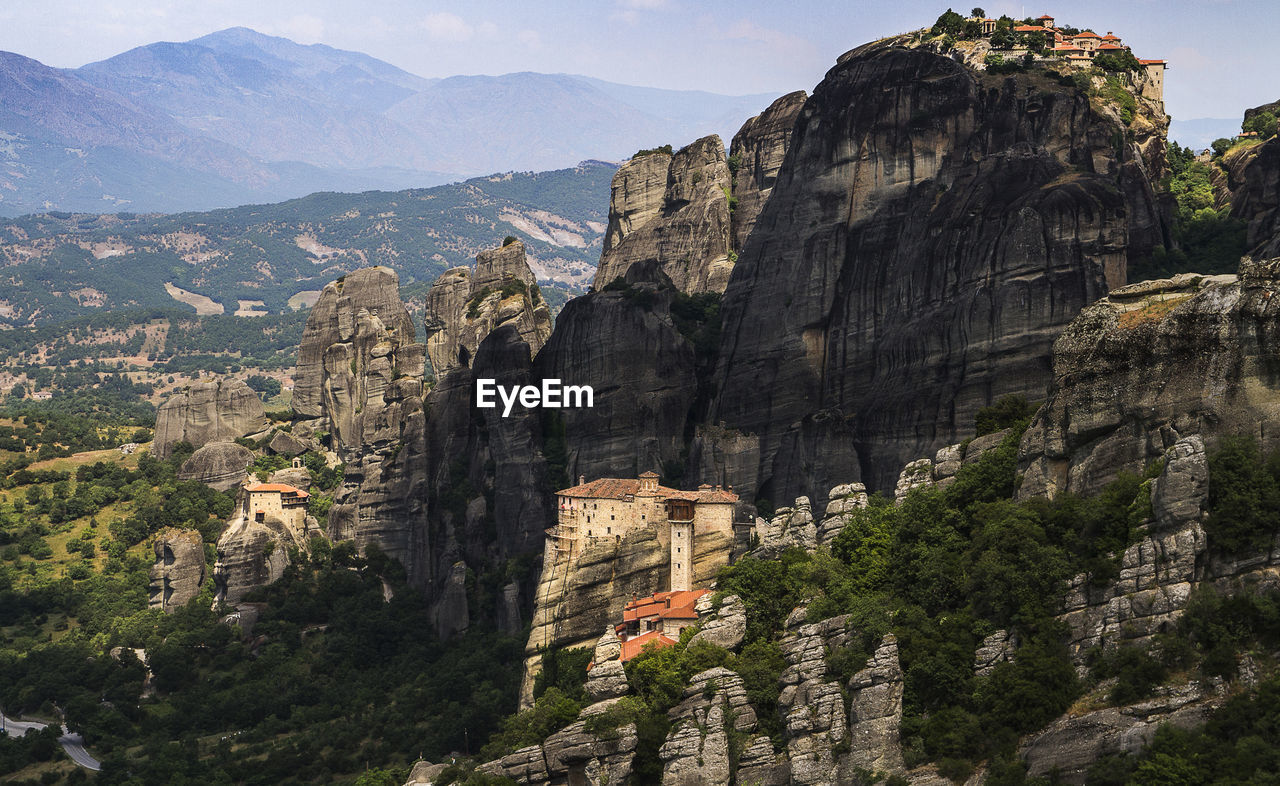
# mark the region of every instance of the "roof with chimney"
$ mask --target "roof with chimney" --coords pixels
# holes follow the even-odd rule
[[[646,473],[639,478],[601,478],[557,491],[558,496],[581,498],[610,499],[627,500],[640,494],[642,479],[657,479],[656,473]],[[663,499],[676,499],[692,501],[701,504],[735,504],[739,499],[738,494],[705,484],[693,492],[656,485],[653,495]]]

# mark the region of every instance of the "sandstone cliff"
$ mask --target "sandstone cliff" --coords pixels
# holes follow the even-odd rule
[[[1154,104],[1138,101],[1143,122],[1128,128],[1112,108],[1039,72],[1000,77],[974,71],[951,59],[889,39],[846,53],[801,108],[772,192],[744,246],[724,298],[724,326],[709,422],[722,421],[729,432],[758,439],[759,462],[752,476],[726,479],[742,492],[754,490],[777,501],[819,492],[842,480],[861,480],[874,489],[889,489],[904,461],[961,440],[979,408],[1008,393],[1040,399],[1049,382],[1051,342],[1080,309],[1123,281],[1127,259],[1165,240],[1151,180],[1161,174],[1163,115]]]
[[[517,240],[499,248],[485,251],[478,255],[474,274],[466,268],[453,268],[440,276],[427,294],[425,305],[426,321],[425,326],[427,350],[436,376],[440,378],[455,368],[470,365],[482,340],[499,325],[513,324],[532,354],[536,354],[551,333],[550,313],[538,290],[535,277],[528,265],[523,244]]]
[[[148,602],[149,608],[158,608],[167,613],[174,611],[199,595],[205,576],[205,551],[201,534],[194,530],[165,529],[156,534],[154,544],[155,562],[150,572],[149,598]]]
[[[1241,184],[1234,190],[1232,198],[1232,215],[1248,222],[1247,242],[1252,254],[1264,258],[1280,256],[1280,137],[1274,137],[1260,145],[1240,152],[1241,163],[1235,168],[1242,171]]]
[[[730,148],[730,164],[734,167],[732,193],[736,203],[732,210],[732,249],[739,250],[743,248],[772,190],[787,151],[796,119],[805,104],[806,95],[805,91],[796,91],[778,99],[759,115],[748,120],[733,138]]]
[[[405,565],[416,582],[422,559],[417,523],[424,515],[422,494],[425,417],[421,393],[426,356],[425,346],[415,341],[415,329],[398,291],[398,275],[386,267],[356,270],[324,288],[306,324],[301,345],[295,387],[295,437],[328,434],[329,445],[345,466],[345,475],[328,515],[327,530],[332,539],[352,540],[361,548],[372,542]]]
[[[560,380],[594,387],[594,407],[561,410],[553,415],[563,422],[566,438],[566,477],[635,477],[648,470],[659,471],[682,456],[686,426],[697,392],[695,350],[674,322],[670,309],[676,292],[668,278],[652,262],[633,265],[625,275],[626,288],[598,291],[570,301],[559,315],[555,332],[535,361],[534,378]]]
[[[1025,478],[1020,495],[1053,495],[1066,491],[1084,494],[1098,490],[1121,470],[1140,471],[1181,437],[1199,433],[1207,442],[1225,434],[1255,434],[1268,450],[1280,444],[1276,426],[1280,421],[1280,387],[1270,371],[1274,342],[1280,339],[1279,259],[1263,263],[1245,259],[1237,276],[1200,277],[1191,274],[1126,286],[1085,309],[1054,344],[1054,387],[1022,440],[1020,451]]]
[[[153,450],[158,458],[167,458],[174,444],[186,441],[197,448],[211,442],[231,442],[238,438],[265,432],[269,425],[260,399],[243,381],[235,379],[221,379],[214,381],[196,383],[166,401],[158,410]]]
[[[733,182],[721,139],[714,135],[695,141],[668,158],[664,153],[652,153],[629,161],[616,173],[611,194],[609,227],[593,286],[598,291],[625,274],[637,262],[656,261],[678,289],[684,293],[723,292],[733,266],[729,199]],[[663,174],[662,163],[668,163]]]

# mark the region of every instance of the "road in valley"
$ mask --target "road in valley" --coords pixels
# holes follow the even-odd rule
[[[101,768],[101,764],[86,750],[82,736],[77,733],[71,733],[63,726],[59,742],[69,757],[78,765],[86,769],[98,772]],[[47,724],[31,721],[14,720],[0,714],[0,722],[11,737],[23,736],[31,729],[40,730],[46,728]]]

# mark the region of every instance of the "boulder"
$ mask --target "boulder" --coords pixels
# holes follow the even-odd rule
[[[210,442],[197,449],[182,465],[177,474],[178,480],[194,480],[205,484],[218,491],[226,491],[239,485],[247,476],[247,467],[255,461],[253,451],[233,442]]]
[[[291,458],[318,448],[317,444],[296,437],[290,433],[280,430],[276,430],[267,445],[268,449],[275,454],[287,456]]]
[[[707,619],[698,621],[700,629],[689,642],[690,645],[700,640],[725,649],[735,650],[741,643],[745,635],[747,622],[745,606],[738,595],[728,595],[722,599],[720,607],[709,615]],[[699,611],[700,618],[703,613]]]

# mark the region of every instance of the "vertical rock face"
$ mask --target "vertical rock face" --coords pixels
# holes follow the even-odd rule
[[[235,379],[220,379],[216,381],[194,383],[182,393],[171,398],[158,408],[155,438],[153,448],[158,458],[167,458],[176,442],[187,442],[198,448],[208,443],[220,441],[231,442],[238,438],[265,431],[269,425],[260,399],[243,381]]]
[[[1026,476],[1019,495],[1053,495],[1066,491],[1082,494],[1095,493],[1121,470],[1139,471],[1183,436],[1198,434],[1208,443],[1222,435],[1255,434],[1267,450],[1280,446],[1280,384],[1273,370],[1275,341],[1280,340],[1280,259],[1264,263],[1245,260],[1238,276],[1203,277],[1186,274],[1167,280],[1142,282],[1116,291],[1083,311],[1054,344],[1054,387],[1023,438],[1019,457]],[[1177,517],[1176,510],[1161,515]]]
[[[668,171],[673,155],[660,151],[655,151],[645,155],[637,156],[624,163],[615,174],[611,184],[609,223],[603,243],[603,254],[611,254],[623,240],[660,215],[665,201]]]
[[[535,378],[561,380],[568,384],[593,386],[593,407],[560,410],[556,415],[563,420],[568,448],[568,477],[633,477],[679,458],[683,449],[686,424],[697,390],[694,349],[672,320],[670,306],[675,293],[665,276],[651,263],[633,265],[626,275],[630,290],[600,291],[570,301],[558,317],[556,330],[535,362]]]
[[[1243,184],[1233,192],[1232,215],[1248,222],[1247,242],[1252,254],[1259,257],[1280,257],[1280,138],[1273,138],[1259,146],[1249,150],[1248,161],[1243,170]]]
[[[202,535],[196,530],[166,529],[157,533],[154,544],[155,562],[150,572],[149,599],[148,604],[150,608],[158,608],[168,613],[180,608],[198,595],[205,579],[205,555]]]
[[[331,346],[342,344],[350,344],[355,340],[358,313],[362,308],[370,316],[378,318],[387,331],[396,334],[404,344],[412,342],[415,332],[412,322],[399,297],[397,274],[389,268],[379,266],[355,271],[327,285],[311,311],[300,346],[292,407],[297,414],[305,418],[321,418],[340,405],[345,408],[352,393],[341,378],[335,379],[327,367],[338,359],[327,356]]]
[[[796,91],[778,99],[759,115],[748,120],[733,138],[730,148],[730,160],[736,163],[736,170],[733,174],[732,196],[738,201],[732,212],[732,248],[741,250],[773,188],[787,150],[796,119],[804,105],[806,97],[805,91]]]
[[[904,460],[958,441],[979,408],[1008,393],[1040,398],[1050,379],[1049,352],[1053,339],[1081,308],[1124,280],[1127,256],[1144,253],[1164,235],[1150,183],[1150,146],[1114,144],[1127,131],[1114,112],[1082,92],[1033,74],[1003,77],[974,72],[946,57],[902,47],[894,39],[865,46],[842,57],[798,114],[783,167],[743,249],[723,301],[724,324],[711,420],[760,439],[758,476],[730,480],[740,491],[755,486],[776,501],[861,478],[871,489],[890,489]]]
[[[423,516],[425,414],[421,400],[426,347],[416,342],[414,325],[398,294],[398,276],[388,268],[374,267],[355,271],[324,287],[304,330],[295,386],[296,437],[328,432],[331,446],[346,466],[345,476],[329,514],[328,533],[335,539],[353,539],[360,548],[372,542],[406,566],[411,581],[422,585],[422,556],[418,523]]]
[[[724,291],[734,263],[730,260],[731,232],[729,201],[732,180],[722,141],[715,134],[695,141],[672,156],[667,167],[660,207],[655,210],[657,173],[666,155],[654,153],[628,163],[615,175],[610,208],[610,224],[594,283],[597,291],[624,275],[637,262],[656,261],[678,289],[687,294]]]
[[[437,378],[456,368],[470,365],[481,342],[498,326],[508,324],[515,326],[521,338],[530,348],[531,355],[536,355],[550,335],[552,326],[548,308],[538,292],[535,278],[527,263],[524,245],[518,239],[499,248],[480,252],[473,276],[467,268],[455,268],[445,272],[433,285],[425,300],[427,348]]]

